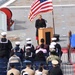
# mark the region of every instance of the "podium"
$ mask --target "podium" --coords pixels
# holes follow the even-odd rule
[[[48,45],[51,43],[51,39],[53,36],[53,28],[49,27],[50,28],[40,28],[38,31],[39,44],[41,44],[40,40],[43,38],[45,42],[45,44],[49,44]]]

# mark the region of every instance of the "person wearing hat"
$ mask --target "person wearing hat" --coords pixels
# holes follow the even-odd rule
[[[21,71],[21,75],[24,73],[22,72],[27,72],[28,74],[29,75],[34,75],[35,74],[34,70],[31,69],[31,62],[27,61],[29,62],[26,62],[26,68]]]
[[[9,59],[10,53],[12,48],[12,44],[11,41],[6,38],[7,33],[6,32],[2,32],[1,34],[2,38],[0,40],[0,57],[4,58],[4,57],[8,59]]]
[[[63,73],[59,66],[57,65],[60,63],[56,60],[52,60],[52,63],[53,67],[50,72],[49,75],[63,75]]]
[[[60,44],[56,42],[57,38],[53,37],[52,40],[51,45],[52,43],[55,47],[57,55],[60,57],[62,56],[62,53]]]
[[[26,38],[26,41],[31,41],[31,38]]]
[[[58,55],[57,54],[55,50],[55,46],[56,45],[52,44],[49,46],[50,50],[49,48],[50,52],[48,53],[51,53],[51,51],[54,55]],[[53,52],[54,52],[55,53],[53,53]],[[50,55],[51,54],[49,54],[49,55]]]
[[[31,47],[30,46],[26,46],[26,49],[24,54],[25,58],[25,60],[29,60],[33,62],[33,52],[31,51]]]
[[[16,63],[20,63],[20,65],[22,65],[21,60],[17,55],[14,55],[16,54],[12,51],[10,55],[10,57],[8,63],[7,70],[9,70],[10,66],[10,64]]]
[[[23,51],[21,47],[20,49],[20,43],[21,42],[17,41],[15,42],[15,46],[13,50],[16,55],[20,57],[21,61],[23,60],[23,56],[24,52]]]
[[[33,44],[32,43],[31,38],[27,38],[26,41],[26,45],[24,45],[24,52],[26,48],[26,46],[30,46],[31,48],[31,52],[35,53],[35,49]]]
[[[54,50],[55,48],[55,46],[51,44],[49,47],[50,49],[51,52],[53,48]]]
[[[46,60],[47,64],[50,60],[51,63],[52,60],[56,60],[60,62],[58,63],[61,63],[61,59],[56,55],[56,53],[55,49],[53,49],[50,51],[50,55],[49,55]]]

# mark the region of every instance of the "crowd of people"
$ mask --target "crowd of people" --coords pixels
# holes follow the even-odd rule
[[[47,74],[52,75],[63,75],[63,73],[61,69],[60,70],[60,65],[62,61],[61,59],[62,53],[60,44],[58,44],[55,37],[52,38],[52,43],[51,41],[50,45],[44,44],[44,40],[43,38],[39,41],[41,41],[41,44],[35,47],[32,43],[32,42],[31,38],[27,38],[26,41],[26,45],[24,45],[24,48],[21,48],[20,45],[21,42],[17,41],[16,43],[15,41],[15,47],[13,48],[11,41],[6,38],[6,34],[8,33],[5,32],[3,32],[1,33],[2,37],[0,40],[0,58],[6,58],[8,60],[7,71],[7,75],[21,75],[19,74],[24,75],[49,75]],[[42,61],[47,63],[47,65],[50,61],[51,62],[53,67],[52,68],[50,71],[45,69],[44,68],[44,64],[42,63],[40,63],[40,66],[36,69],[38,70],[35,70],[31,69],[31,64],[35,62],[36,61],[40,62]],[[10,66],[10,63],[20,63],[22,64],[23,61],[29,61],[27,62],[26,63],[26,68],[22,70],[21,71],[21,72],[15,68],[16,67],[12,64]]]

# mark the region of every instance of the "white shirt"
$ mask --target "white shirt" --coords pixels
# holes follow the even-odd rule
[[[36,50],[36,54],[40,51],[44,52],[42,53],[47,53],[47,50],[42,48],[38,48],[40,49]]]

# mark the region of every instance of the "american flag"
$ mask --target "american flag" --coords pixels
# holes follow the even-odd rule
[[[53,9],[52,0],[35,0],[31,6],[30,11],[29,18],[31,22],[39,13],[49,12],[47,11],[52,11]]]

